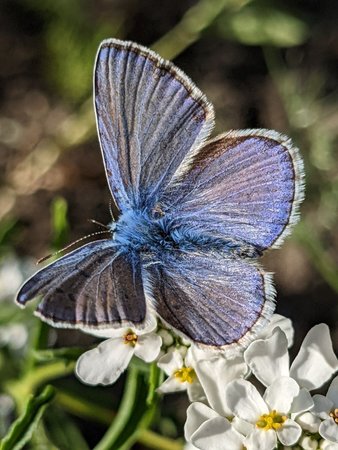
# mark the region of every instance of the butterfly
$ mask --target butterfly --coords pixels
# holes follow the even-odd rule
[[[118,217],[109,224],[110,237],[89,243],[67,254],[39,271],[23,284],[15,299],[20,306],[38,296],[41,300],[35,312],[41,319],[54,326],[92,330],[130,326],[134,329],[145,329],[153,313],[179,335],[205,348],[229,349],[248,344],[268,322],[274,310],[274,291],[271,274],[264,272],[258,258],[269,248],[279,247],[299,217],[299,207],[304,195],[304,174],[302,160],[297,149],[288,137],[271,130],[257,129],[230,131],[206,141],[214,125],[213,107],[206,97],[181,70],[149,49],[132,42],[110,39],[102,42],[98,51],[94,73],[94,99],[98,132],[107,179],[113,200],[118,210]]]

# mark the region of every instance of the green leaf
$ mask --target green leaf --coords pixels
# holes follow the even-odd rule
[[[19,450],[23,448],[26,443],[30,441],[33,433],[37,427],[40,420],[46,408],[54,397],[55,391],[53,387],[48,385],[44,389],[40,394],[34,397],[33,396],[28,400],[26,408],[22,415],[13,423],[8,432],[0,444],[0,450]]]
[[[69,416],[63,412],[61,408],[55,407],[53,404],[46,412],[44,416],[44,422],[46,431],[49,439],[59,450],[75,450],[73,449],[89,450],[88,446],[81,433]]]
[[[65,243],[68,235],[69,227],[67,217],[67,213],[68,207],[67,203],[65,199],[61,197],[56,197],[53,202],[51,207],[52,215],[53,245],[52,243],[53,248],[58,249],[62,247]]]
[[[262,1],[255,1],[247,5],[235,13],[222,15],[217,24],[218,31],[223,37],[233,39],[246,45],[267,45],[279,47],[289,47],[302,44],[307,38],[309,32],[308,27],[305,22],[287,10],[281,9],[275,5]]]

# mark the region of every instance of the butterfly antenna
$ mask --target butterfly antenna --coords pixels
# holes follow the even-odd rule
[[[59,250],[54,253],[50,254],[39,259],[36,263],[37,265],[47,260],[48,259],[57,255],[72,247],[76,244],[88,238],[105,233],[110,233],[110,231],[109,230],[105,230],[103,231],[94,232],[92,233],[87,235],[76,240]]]
[[[114,221],[115,221],[114,214],[113,216],[112,203],[112,199],[110,199],[109,204],[109,210],[111,217],[113,220]]]
[[[102,227],[106,229],[107,230],[109,230],[109,226],[101,223],[102,222],[99,222],[94,219],[88,219],[89,222],[93,223]]]

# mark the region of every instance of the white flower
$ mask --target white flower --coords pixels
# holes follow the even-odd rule
[[[169,377],[161,384],[157,390],[158,392],[163,393],[177,392],[187,390],[190,401],[204,400],[204,393],[201,385],[200,384],[195,370],[196,364],[190,348],[187,351],[185,356],[177,349],[169,352],[160,358],[157,364]]]
[[[321,423],[320,419],[310,412],[306,412],[297,416],[295,420],[301,426],[304,431],[307,431],[311,433],[318,433],[319,427]]]
[[[23,349],[27,343],[28,339],[28,330],[23,324],[15,323],[16,324],[11,324],[0,326],[0,347],[4,346],[8,346],[12,350],[18,350]]]
[[[334,372],[338,370],[338,360],[333,351],[329,330],[327,324],[320,324],[313,327],[306,336],[297,355],[289,369],[289,357],[287,340],[284,333],[277,327],[270,338],[257,340],[250,344],[244,355],[245,360],[258,380],[266,386],[270,385],[276,377],[285,376],[289,376],[297,381],[300,386],[309,390],[318,388],[331,378]]]
[[[239,354],[232,358],[226,358],[222,353],[214,354],[216,353],[205,352],[192,345],[191,350],[195,361],[195,370],[205,393],[209,405],[222,416],[226,417],[232,414],[225,403],[225,389],[227,384],[233,380],[245,377],[249,372],[247,364],[244,362],[243,355]]]
[[[113,337],[104,341],[95,348],[82,354],[78,360],[76,366],[76,374],[85,384],[95,385],[99,384],[106,385],[114,383],[126,368],[134,355],[147,362],[151,362],[155,360],[159,354],[162,343],[162,338],[155,333],[156,322],[152,321],[146,329],[142,330],[138,330],[131,328],[123,328],[111,330],[103,330],[94,334],[99,335],[109,335]]]
[[[294,445],[298,440],[301,435],[301,427],[289,417],[292,403],[294,399],[299,393],[299,386],[294,380],[288,377],[282,377],[275,380],[266,390],[263,398],[252,384],[245,380],[235,380],[229,383],[226,388],[226,403],[235,416],[251,425],[251,431],[246,437],[244,441],[244,446],[249,450],[271,450],[275,448],[277,444],[277,438],[283,445],[288,446]]]
[[[338,450],[338,444],[333,443],[329,441],[323,439],[322,441],[321,439],[319,446],[320,450]]]
[[[220,415],[215,411],[203,403],[195,402],[188,407],[187,414],[187,420],[185,424],[185,439],[190,442],[199,449],[204,450],[243,450],[244,437],[239,432],[234,429],[228,419]]]
[[[305,436],[305,435],[300,438],[299,443],[300,447],[305,450],[317,450],[319,445],[319,442],[315,439],[314,439],[309,436]]]
[[[290,319],[278,314],[273,314],[270,322],[268,326],[264,327],[258,334],[257,339],[265,339],[269,338],[277,327],[281,329],[284,333],[287,339],[289,349],[293,345],[294,333],[294,329],[292,323]]]
[[[322,437],[330,442],[338,444],[338,376],[333,379],[329,388],[326,396],[320,395],[314,395],[313,399],[314,403],[313,413],[323,420],[319,427],[319,432]]]

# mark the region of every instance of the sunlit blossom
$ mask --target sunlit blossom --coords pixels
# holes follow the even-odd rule
[[[156,323],[154,319],[145,330],[138,330],[131,328],[122,328],[114,330],[110,330],[109,333],[112,337],[100,343],[97,347],[82,354],[78,360],[76,366],[76,374],[84,383],[94,385],[100,384],[105,385],[114,383],[128,366],[130,361],[134,355],[146,362],[151,362],[155,360],[159,354],[162,343],[162,338],[155,333]],[[103,333],[107,335],[108,331],[106,329]]]
[[[323,420],[319,427],[319,432],[322,437],[327,440],[333,443],[338,444],[338,376],[333,379],[327,392],[326,396],[320,395],[318,394],[313,397],[314,403],[313,413]]]
[[[280,377],[273,382],[266,390],[263,398],[254,386],[249,382],[245,380],[235,380],[229,383],[226,389],[226,402],[235,416],[251,425],[251,432],[247,434],[244,443],[247,450],[271,450],[275,448],[278,441],[287,446],[295,444],[298,440],[301,434],[301,428],[295,421],[290,418],[290,413],[292,402],[299,392],[299,386],[294,380],[288,377]]]

